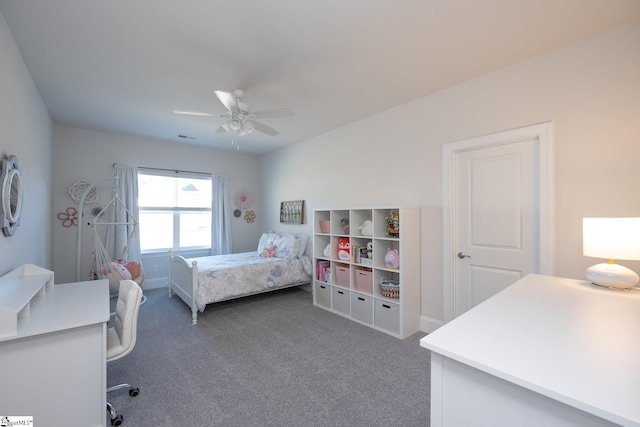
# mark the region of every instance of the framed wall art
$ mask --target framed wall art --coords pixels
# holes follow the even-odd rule
[[[287,201],[281,202],[280,209],[280,222],[287,224],[304,224],[304,200],[299,200],[297,201]]]

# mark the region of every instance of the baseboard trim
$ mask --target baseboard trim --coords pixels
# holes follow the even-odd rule
[[[146,289],[166,288],[168,284],[168,278],[166,277],[161,277],[163,278],[145,279],[144,283],[142,287],[143,291]]]
[[[429,333],[433,332],[443,325],[444,324],[442,320],[435,319],[425,316],[421,316],[420,321],[420,330],[423,332]]]

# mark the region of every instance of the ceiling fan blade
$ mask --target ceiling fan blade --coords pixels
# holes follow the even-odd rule
[[[214,92],[220,101],[229,112],[236,111],[238,110],[238,106],[235,97],[230,93],[216,90]]]
[[[266,134],[270,136],[274,136],[280,133],[276,130],[262,123],[258,122],[252,121],[255,130],[259,131]]]
[[[172,111],[176,114],[188,115],[205,116],[216,117],[220,117],[220,115],[208,113],[200,112],[183,111],[177,110]]]
[[[283,118],[296,116],[293,110],[289,108],[281,108],[279,109],[273,109],[260,111],[252,113],[252,115],[259,119],[270,118]]]

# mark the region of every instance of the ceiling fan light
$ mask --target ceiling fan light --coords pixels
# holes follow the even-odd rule
[[[253,122],[251,121],[246,121],[243,125],[243,129],[246,133],[250,133],[254,130],[255,126]]]
[[[237,131],[241,129],[242,125],[242,121],[236,118],[233,118],[229,123],[229,125],[232,130]]]
[[[231,130],[231,128],[227,122],[226,122],[222,124],[222,128],[223,127],[225,131],[230,132]]]

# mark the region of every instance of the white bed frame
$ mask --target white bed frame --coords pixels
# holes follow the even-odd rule
[[[197,324],[197,316],[198,310],[194,298],[195,293],[198,286],[198,268],[197,261],[188,262],[183,256],[173,255],[173,251],[169,251],[168,284],[168,294],[171,298],[173,293],[177,294],[191,309],[192,317],[192,324]],[[227,297],[215,302],[220,302],[282,289],[290,287],[303,285],[311,282],[306,282],[280,286],[276,288],[270,288],[246,294]]]
[[[180,256],[174,256],[173,251],[169,250],[168,283],[168,294],[171,298],[174,291],[189,307],[192,313],[192,324],[197,324],[197,307],[194,301],[194,297],[198,284],[198,274],[197,261],[192,261],[190,266],[184,257]]]

